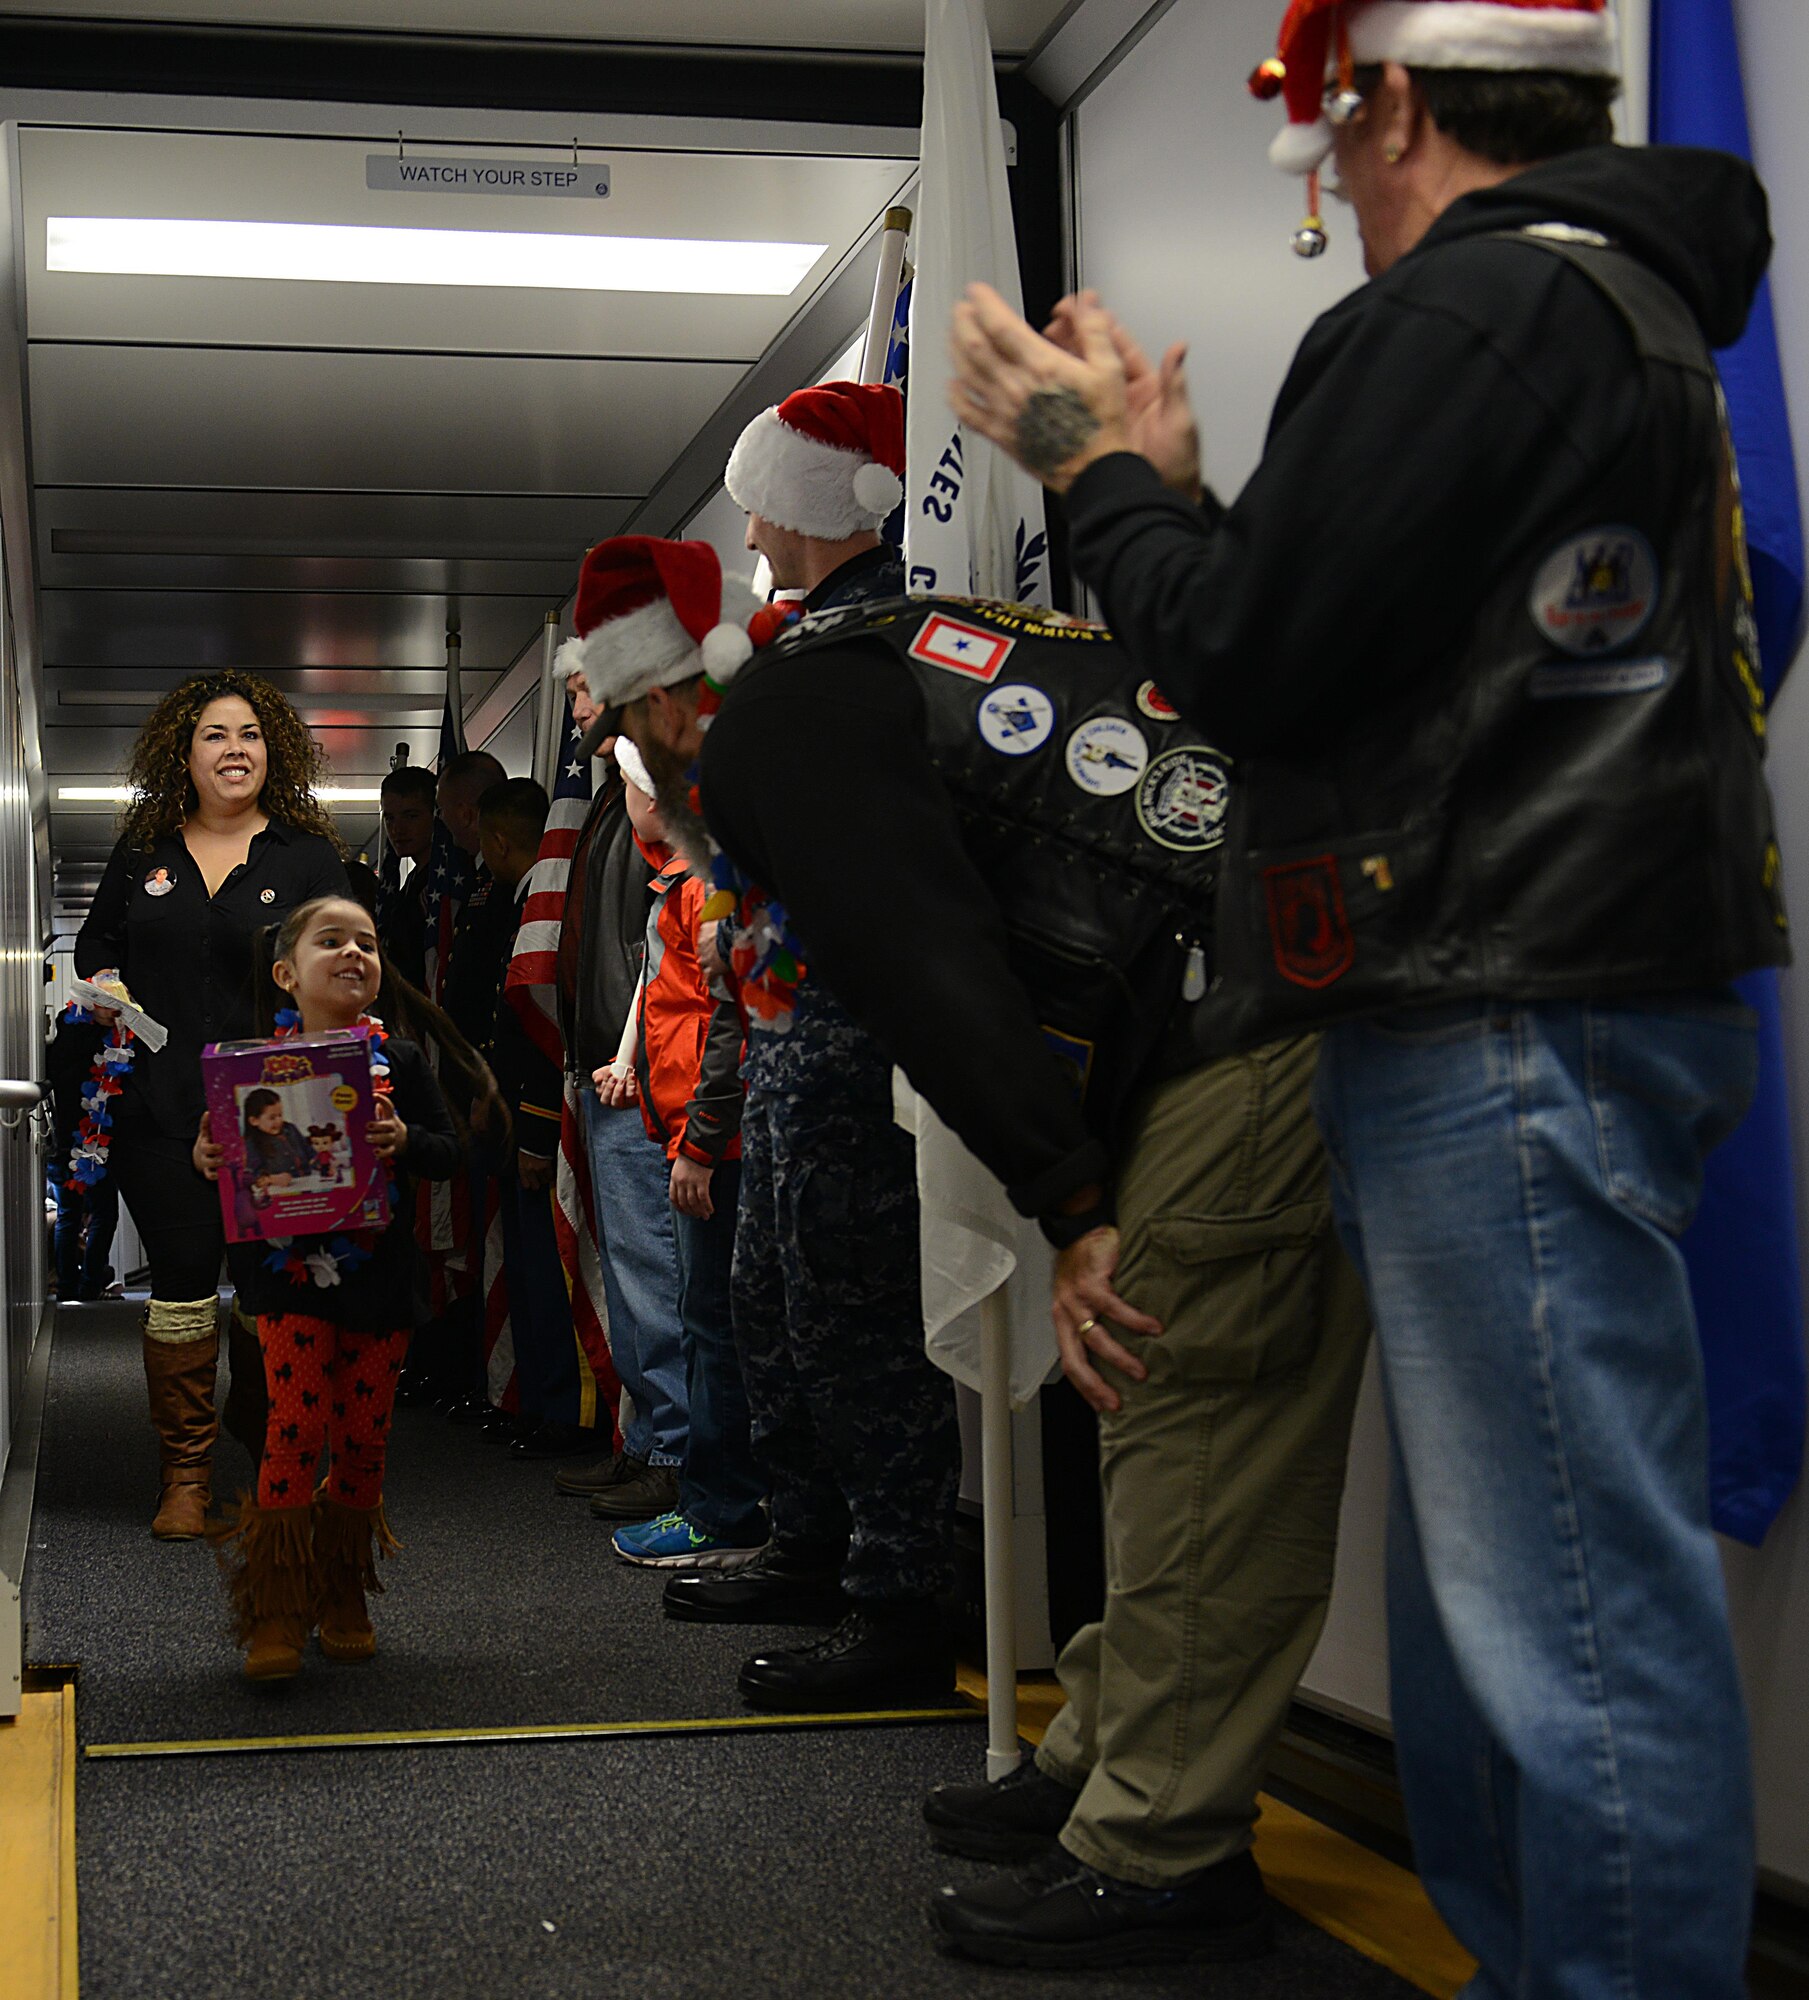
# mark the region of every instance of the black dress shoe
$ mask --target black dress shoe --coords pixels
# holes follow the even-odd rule
[[[466,1392],[455,1396],[444,1405],[443,1414],[448,1422],[461,1427],[474,1427],[485,1425],[492,1415],[492,1407],[484,1396],[476,1392]]]
[[[957,1953],[989,1963],[1054,1968],[1108,1967],[1253,1958],[1273,1948],[1271,1911],[1254,1858],[1247,1851],[1164,1889],[1152,1889],[1111,1877],[1085,1865],[1059,1846],[1015,1873],[999,1875],[974,1889],[943,1888],[931,1899],[927,1912],[940,1940]]]
[[[806,1647],[757,1655],[744,1662],[738,1676],[739,1691],[754,1706],[771,1711],[804,1712],[952,1705],[956,1699],[953,1652],[932,1603],[916,1602],[857,1604],[828,1635]]]
[[[1025,1862],[1047,1852],[1056,1843],[1079,1795],[1077,1791],[1040,1771],[1028,1757],[1020,1766],[999,1781],[936,1785],[924,1798],[923,1813],[936,1848],[971,1859],[997,1863]]]
[[[521,1461],[572,1457],[594,1441],[594,1432],[577,1425],[548,1420],[526,1429],[515,1437],[508,1447],[510,1456]]]
[[[419,1369],[405,1367],[398,1378],[395,1396],[395,1403],[401,1407],[416,1407],[433,1403],[436,1393],[434,1382]]]
[[[752,1563],[728,1573],[696,1573],[676,1575],[666,1585],[661,1603],[667,1616],[684,1621],[735,1624],[837,1625],[852,1608],[840,1589],[839,1574],[844,1552],[774,1546]]]

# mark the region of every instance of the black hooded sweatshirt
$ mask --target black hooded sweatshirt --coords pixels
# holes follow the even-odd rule
[[[1229,510],[1209,495],[1201,507],[1165,490],[1147,461],[1126,453],[1099,460],[1076,480],[1067,498],[1074,569],[1099,595],[1112,631],[1188,719],[1234,755],[1290,756],[1339,735],[1351,722],[1411,696],[1413,684],[1452,659],[1497,580],[1501,560],[1622,453],[1642,413],[1642,387],[1616,307],[1564,260],[1491,239],[1497,233],[1555,220],[1598,232],[1664,277],[1684,298],[1713,348],[1738,339],[1771,250],[1765,194],[1749,166],[1730,156],[1696,149],[1601,146],[1558,158],[1453,203],[1410,254],[1321,317],[1303,340],[1275,405],[1262,462]]]

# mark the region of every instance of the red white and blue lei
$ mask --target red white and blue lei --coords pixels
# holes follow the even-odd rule
[[[106,1177],[112,1136],[113,1100],[121,1094],[134,1061],[137,1036],[123,1019],[116,1021],[94,1056],[90,1074],[81,1091],[82,1113],[70,1159],[67,1186],[73,1190],[90,1191]],[[73,1024],[92,1024],[96,1018],[92,1009],[73,1001],[64,1009],[63,1021]]]

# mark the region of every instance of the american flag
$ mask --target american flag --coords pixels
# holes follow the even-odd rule
[[[472,1222],[469,1177],[462,1172],[449,1181],[420,1182],[417,1192],[416,1240],[428,1259],[430,1309],[441,1316],[456,1297],[466,1295],[471,1285],[468,1250]],[[474,881],[469,859],[453,840],[444,822],[436,816],[429,854],[424,864],[425,991],[437,1003],[442,999],[454,928]],[[441,770],[460,752],[459,733],[449,694],[444,706],[438,763]]]
[[[436,816],[430,851],[425,863],[427,878],[424,892],[426,991],[435,1002],[441,1001],[454,928],[460,911],[471,892],[474,873],[469,859],[453,840],[444,822]],[[449,695],[444,708],[438,763],[442,771],[459,752],[459,735]]]
[[[492,1174],[485,1179],[485,1216],[483,1242],[481,1302],[487,1397],[492,1406],[513,1413],[519,1409],[513,1335],[503,1253],[502,1200],[507,1197],[498,1179]]]
[[[557,955],[572,855],[592,802],[591,760],[578,755],[581,737],[568,695],[548,818],[534,866],[528,877],[525,905],[506,979],[505,994],[533,1043],[552,1062],[563,1063],[556,999]]]
[[[571,1309],[581,1385],[581,1423],[613,1427],[620,1389],[608,1343],[608,1325],[589,1162],[578,1092],[591,1087],[588,1079],[574,1078],[567,1069],[557,1016],[557,962],[572,856],[592,803],[592,760],[578,755],[582,735],[567,697],[549,815],[534,868],[529,874],[526,901],[503,993],[537,1048],[565,1071],[554,1188],[554,1229]],[[486,1297],[486,1321],[502,1336],[506,1299],[492,1307]]]

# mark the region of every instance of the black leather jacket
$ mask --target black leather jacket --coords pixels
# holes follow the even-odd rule
[[[1597,146],[1542,164],[1451,204],[1416,248],[1314,323],[1279,393],[1261,462],[1231,506],[1190,506],[1136,456],[1116,453],[1087,468],[1067,495],[1074,560],[1129,654],[1240,763],[1220,906],[1220,990],[1196,1018],[1226,1046],[1363,1011],[1477,993],[1525,1000],[1699,990],[1786,956],[1757,713],[1735,650],[1753,665],[1726,456],[1708,350],[1738,339],[1771,250],[1765,194],[1744,161],[1690,148]]]
[[[1292,1027],[1390,1006],[1476,995],[1527,1001],[1707,988],[1789,956],[1770,804],[1761,766],[1765,731],[1747,565],[1718,385],[1702,334],[1677,293],[1637,260],[1569,230],[1556,240],[1528,232],[1526,255],[1562,256],[1599,286],[1624,317],[1645,382],[1645,416],[1632,445],[1516,551],[1482,608],[1465,648],[1411,708],[1395,708],[1315,755],[1253,762],[1232,809],[1234,852],[1219,911],[1222,986],[1201,1020],[1211,1042],[1246,1043]]]
[[[1009,607],[954,600],[899,599],[815,612],[741,670],[706,739],[701,770],[703,811],[723,849],[788,911],[814,983],[825,983],[1030,1215],[1102,1175],[1131,1091],[1150,1074],[1175,1015],[1206,990],[1212,895],[1228,788],[1226,763],[1124,661],[1110,634]]]

